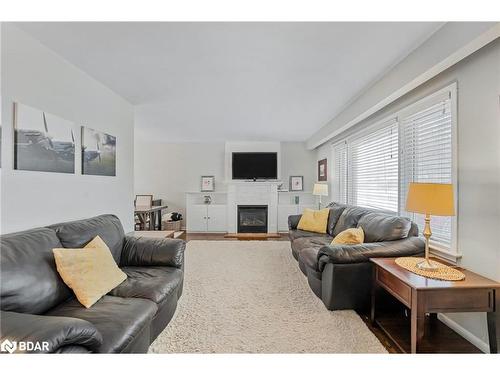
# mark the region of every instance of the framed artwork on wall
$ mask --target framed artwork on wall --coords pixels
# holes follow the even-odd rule
[[[290,191],[303,191],[303,176],[290,176]]]
[[[75,139],[73,131],[75,124],[58,116],[46,112],[20,103],[14,103],[14,169],[19,170],[66,173],[75,173]]]
[[[116,137],[87,127],[82,127],[82,174],[89,175],[116,176]]]
[[[319,161],[318,162],[318,181],[327,181],[327,160],[326,158]]]
[[[215,177],[213,176],[202,176],[201,179],[201,191],[204,192],[211,192],[215,190]]]

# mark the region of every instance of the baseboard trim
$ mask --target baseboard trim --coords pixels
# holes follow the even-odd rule
[[[450,318],[443,313],[439,313],[437,318],[461,336],[467,340],[478,348],[485,353],[490,353],[489,345],[467,330]]]

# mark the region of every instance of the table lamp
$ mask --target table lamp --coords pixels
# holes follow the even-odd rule
[[[326,184],[315,183],[313,189],[313,195],[319,196],[319,200],[318,209],[321,209],[321,197],[324,196],[328,196],[328,185]]]
[[[406,211],[425,215],[425,225],[423,233],[425,240],[425,260],[416,265],[421,269],[431,271],[440,268],[429,261],[429,241],[432,234],[430,226],[430,215],[445,216],[455,216],[454,203],[453,184],[425,183],[410,183],[407,198],[406,207]]]

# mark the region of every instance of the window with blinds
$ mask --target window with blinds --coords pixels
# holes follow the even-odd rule
[[[453,165],[451,99],[447,98],[400,119],[402,156],[401,165],[401,187],[400,200],[401,208],[405,208],[408,187],[410,182],[453,183]],[[452,240],[452,217],[432,217],[432,241],[440,245],[450,249]],[[424,226],[424,215],[403,212],[419,225],[421,231]]]
[[[348,202],[353,205],[393,211],[398,212],[398,125],[396,119],[392,119],[382,125],[379,129],[354,139],[350,143],[348,157],[349,161],[348,178]]]
[[[347,186],[348,164],[348,155],[347,151],[348,149],[346,140],[333,147],[333,174],[332,189],[334,201],[342,203],[347,203],[348,195],[347,197],[347,192],[348,184]]]
[[[334,161],[333,168],[332,194],[335,201],[349,204],[393,211],[410,218],[417,223],[421,233],[424,226],[424,216],[405,211],[408,187],[410,182],[456,183],[456,165],[454,159],[456,112],[456,85],[453,84],[395,113],[389,120],[352,135],[333,145],[332,156]],[[456,222],[454,218],[433,216],[431,224],[433,234],[431,240],[432,248],[447,252],[456,252]]]

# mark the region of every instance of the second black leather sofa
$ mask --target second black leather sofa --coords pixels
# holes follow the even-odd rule
[[[418,226],[407,218],[396,216],[393,213],[337,203],[330,203],[327,227],[327,233],[323,234],[304,231],[297,228],[301,215],[294,215],[289,217],[289,234],[293,255],[298,261],[300,270],[307,276],[308,282],[312,290],[323,302],[329,310],[365,308],[369,305],[372,282],[372,266],[368,259],[375,257],[393,257],[422,255],[424,251],[424,240],[418,237]],[[365,236],[365,243],[357,245],[331,245],[333,238],[345,229],[359,227],[363,228]]]

